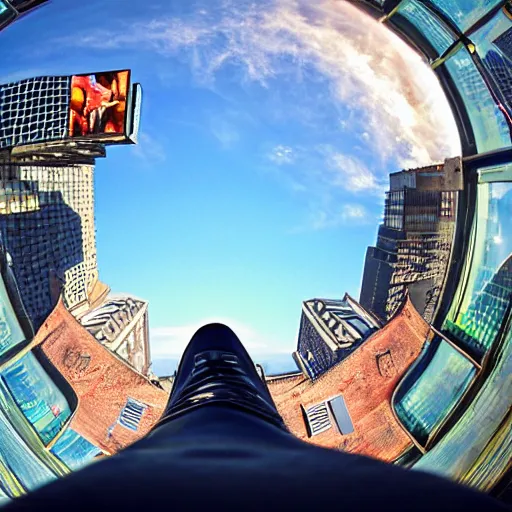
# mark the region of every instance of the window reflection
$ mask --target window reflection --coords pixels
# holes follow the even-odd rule
[[[401,15],[416,27],[419,31],[431,44],[440,56],[447,50],[454,41],[453,37],[447,29],[427,7],[417,0],[406,0],[399,5],[398,13]]]
[[[43,368],[31,351],[1,373],[2,378],[20,409],[39,435],[45,445],[49,443],[55,437],[71,414],[69,405],[65,397]]]
[[[492,345],[502,324],[507,307],[511,300],[512,286],[512,227],[509,214],[512,210],[512,181],[502,183],[481,183],[478,187],[477,212],[473,230],[474,235],[472,260],[468,264],[470,272],[463,284],[465,292],[457,307],[450,312],[444,326],[445,331],[462,342],[475,357],[481,359]],[[497,172],[498,168],[489,168],[486,172]]]
[[[72,429],[68,428],[60,437],[51,450],[53,454],[63,461],[70,469],[77,470],[93,460],[97,455],[102,454],[100,450]]]
[[[502,0],[432,0],[432,3],[450,20],[463,32],[464,32],[491,10],[494,7],[502,3]]]
[[[478,152],[492,151],[510,145],[511,141],[510,131],[504,115],[494,100],[485,82],[475,65],[468,51],[464,47],[446,61],[445,65],[457,87],[466,108],[474,134]]]
[[[477,53],[493,81],[497,89],[501,92],[504,105],[507,109],[509,116],[512,111],[512,21],[500,10],[497,15],[481,29],[471,36],[472,41],[476,46]]]
[[[469,386],[477,371],[475,365],[465,356],[440,337],[436,337],[426,349],[422,359],[418,365],[400,386],[394,399],[395,410],[400,420],[407,429],[421,445],[425,446],[431,434],[443,423]]]
[[[24,334],[20,326],[8,296],[6,288],[3,280],[0,276],[0,355],[4,354],[10,349],[24,341]]]
[[[7,471],[0,471],[0,483],[12,497],[19,496],[23,489],[31,490],[44,484],[56,478],[55,474],[47,467],[29,445],[18,427],[16,417],[9,408],[4,405],[0,409],[0,470],[4,464]],[[1,403],[5,404],[4,393],[8,393],[0,383],[0,393]]]

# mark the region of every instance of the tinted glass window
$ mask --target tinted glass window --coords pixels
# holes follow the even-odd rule
[[[101,453],[101,451],[72,429],[68,428],[60,437],[53,447],[51,451],[65,463],[70,468],[74,470],[81,468],[88,463],[97,455]]]
[[[511,141],[509,128],[504,115],[493,98],[482,76],[476,67],[468,51],[463,47],[452,57],[446,61],[446,66],[455,83],[465,105],[473,130],[477,146],[479,152],[491,151],[510,145]]]
[[[442,12],[442,14],[452,21],[461,31],[465,31],[477,22],[480,18],[486,14],[494,7],[502,3],[502,0],[433,0],[433,4]]]
[[[440,56],[447,50],[454,41],[453,37],[449,31],[435,15],[421,2],[414,0],[408,0],[400,4],[398,12],[418,29],[421,34],[428,40]]]
[[[447,342],[437,339],[427,350],[424,357],[430,356],[430,351],[434,351],[433,356],[423,368],[421,363],[409,377],[397,394],[394,406],[400,420],[406,428],[422,445],[426,444],[431,433],[442,424],[468,387],[476,372],[476,366]]]
[[[491,346],[500,328],[511,299],[512,286],[512,226],[510,215],[512,208],[512,181],[502,183],[481,183],[478,187],[477,211],[473,229],[473,248],[466,266],[469,272],[462,285],[464,293],[455,303],[444,325],[446,331],[466,345],[467,349],[477,358],[482,358]],[[489,173],[497,172],[499,168],[492,168],[485,170]]]
[[[52,380],[32,353],[29,353],[1,373],[2,378],[25,416],[40,436],[44,444],[48,444],[57,434],[71,414],[69,405],[63,394]]]

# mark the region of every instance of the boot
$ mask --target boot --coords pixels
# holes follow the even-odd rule
[[[193,410],[210,404],[221,405],[237,409],[259,417],[288,432],[286,427],[276,408],[265,381],[261,379],[251,358],[234,332],[228,327],[222,324],[214,323],[202,327],[194,334],[181,359],[166,409],[155,428]]]

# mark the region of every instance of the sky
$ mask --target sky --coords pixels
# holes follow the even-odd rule
[[[233,328],[256,360],[268,363],[276,371],[294,368],[289,355],[296,347],[302,301],[316,297],[341,298],[346,291],[358,300],[366,246],[374,244],[390,172],[432,163],[460,154],[460,140],[447,102],[428,64],[386,28],[345,1],[318,1],[314,7],[298,0],[125,1],[121,2],[54,0],[2,31],[2,44],[9,49],[0,55],[0,84],[32,76],[82,73],[131,68],[133,81],[142,83],[143,99],[139,145],[107,148],[107,158],[97,160],[95,182],[97,244],[100,278],[116,292],[126,292],[148,300],[152,356],[159,373],[169,372],[195,330],[209,321],[222,321]]]

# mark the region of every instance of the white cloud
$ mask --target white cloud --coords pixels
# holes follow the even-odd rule
[[[294,151],[291,147],[283,145],[276,145],[271,151],[268,156],[271,161],[279,165],[284,165],[293,163],[295,159],[295,155]]]
[[[220,143],[223,148],[228,149],[232,147],[240,138],[238,131],[234,125],[227,120],[219,117],[212,117],[210,121],[210,130],[213,135]]]
[[[362,205],[352,204],[345,204],[342,209],[342,215],[346,220],[351,219],[355,219],[362,220],[367,218],[368,214],[366,210]]]
[[[217,317],[203,319],[189,324],[154,328],[150,328],[150,338],[151,354],[153,359],[173,358],[180,357],[195,332],[201,327],[207,324],[217,322],[225,324],[235,332],[245,347],[251,355],[278,353],[287,353],[290,351],[274,349],[280,345],[269,341],[269,337],[257,332],[251,327],[233,319]]]
[[[282,0],[254,2],[239,0],[224,0],[211,12],[202,10],[192,16],[181,18],[171,17],[139,22],[112,33],[102,31],[75,38],[71,43],[108,50],[115,47],[148,48],[164,56],[178,56],[189,62],[198,80],[204,83],[214,82],[217,71],[230,64],[241,73],[240,78],[268,87],[274,77],[284,73],[296,74],[306,69],[314,69],[330,83],[332,103],[348,105],[359,113],[347,128],[362,135],[369,143],[369,149],[384,160],[393,159],[399,166],[406,167],[429,164],[460,153],[460,142],[450,109],[435,75],[418,55],[385,27],[361,12],[347,1],[335,2],[322,0],[315,7],[298,0]]]
[[[352,226],[366,224],[370,221],[370,214],[363,205],[350,203],[352,204],[345,204],[337,208],[330,208],[329,205],[315,209],[312,207],[308,218],[306,222],[291,229],[289,233],[294,234],[312,231],[318,231],[327,229],[331,229],[350,224]]]
[[[165,161],[167,157],[164,146],[153,137],[143,131],[139,135],[138,143],[132,147],[133,154],[148,163],[160,163]]]
[[[379,184],[376,177],[360,159],[339,153],[333,153],[328,158],[329,168],[331,172],[325,175],[330,179],[332,184],[340,187],[350,192],[370,192],[381,195],[384,189],[384,184]]]

